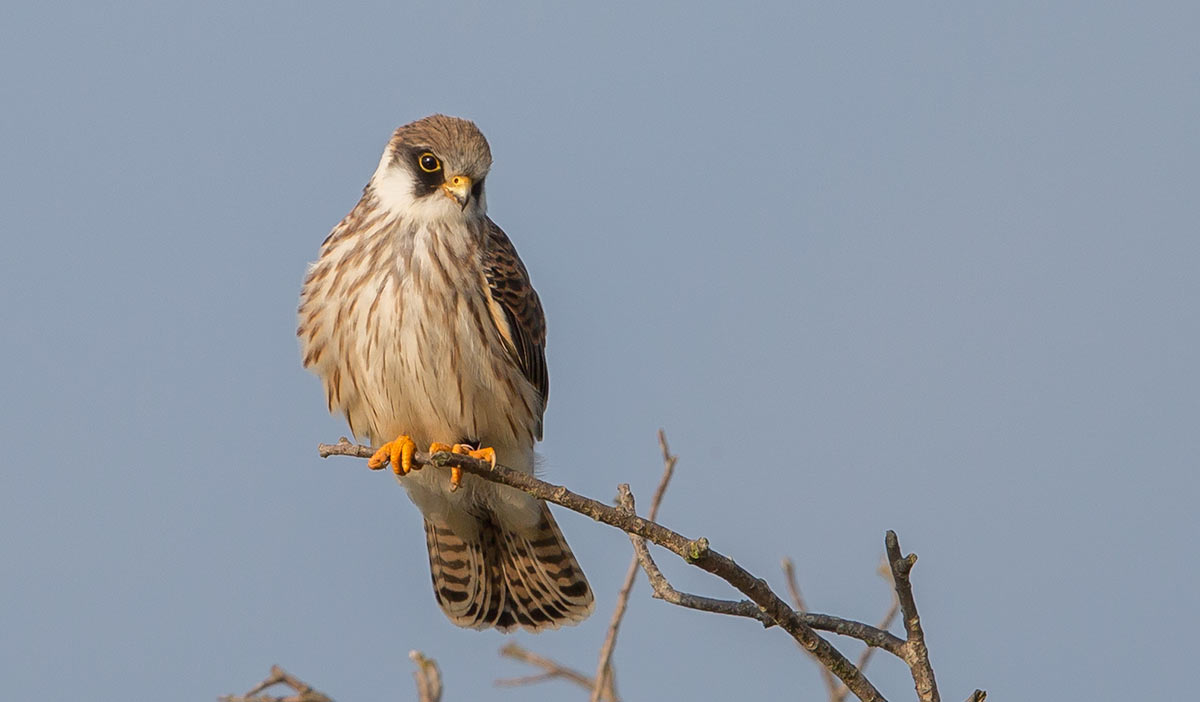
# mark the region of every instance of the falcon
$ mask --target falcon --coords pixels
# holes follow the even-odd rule
[[[353,433],[381,447],[367,464],[375,470],[389,465],[423,515],[434,596],[452,623],[464,627],[538,631],[583,621],[594,607],[590,585],[545,503],[520,491],[471,476],[416,468],[411,459],[417,444],[432,452],[455,451],[532,474],[535,445],[542,438],[548,383],[544,310],[510,238],[486,214],[485,181],[492,163],[489,143],[472,121],[436,114],[396,129],[358,203],[325,240],[304,281],[299,308],[299,335],[303,363],[323,380],[329,411],[343,413]]]

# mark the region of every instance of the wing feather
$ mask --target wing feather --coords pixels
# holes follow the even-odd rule
[[[544,313],[539,299],[531,284],[527,271],[510,240],[500,227],[488,218],[487,223],[487,241],[483,262],[485,290],[489,296],[489,306],[495,323],[508,343],[509,350],[526,378],[537,390],[542,401],[541,412],[545,408],[549,385],[545,356],[546,331]],[[538,439],[541,434],[539,421]]]

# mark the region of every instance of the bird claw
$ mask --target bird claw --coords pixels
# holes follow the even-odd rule
[[[476,459],[487,461],[493,469],[496,465],[496,457],[494,449],[490,447],[482,447],[477,449],[467,444],[458,444],[450,445],[439,442],[435,442],[430,446],[429,453],[447,452],[469,456]],[[450,491],[455,491],[461,486],[462,470],[459,466],[451,466]]]
[[[390,463],[394,472],[398,476],[405,476],[413,470],[412,460],[416,445],[408,435],[401,435],[396,439],[385,444],[368,460],[368,467],[373,470],[379,470]]]

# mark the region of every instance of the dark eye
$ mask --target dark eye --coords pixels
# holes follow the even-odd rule
[[[441,167],[440,161],[435,155],[430,152],[423,152],[418,158],[418,163],[421,169],[427,173],[432,173],[438,171]]]

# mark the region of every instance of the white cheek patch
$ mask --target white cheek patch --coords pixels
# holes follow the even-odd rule
[[[414,188],[415,184],[410,174],[403,169],[392,167],[390,151],[386,149],[377,168],[371,179],[371,184],[382,208],[395,215],[405,214],[414,203]]]
[[[412,221],[433,223],[441,221],[461,221],[464,217],[464,212],[452,198],[445,194],[436,192],[424,197],[415,197],[414,193],[416,182],[407,170],[393,164],[389,153],[385,153],[371,180],[372,186],[381,208],[391,214]],[[478,207],[483,203],[471,203],[467,212]]]

